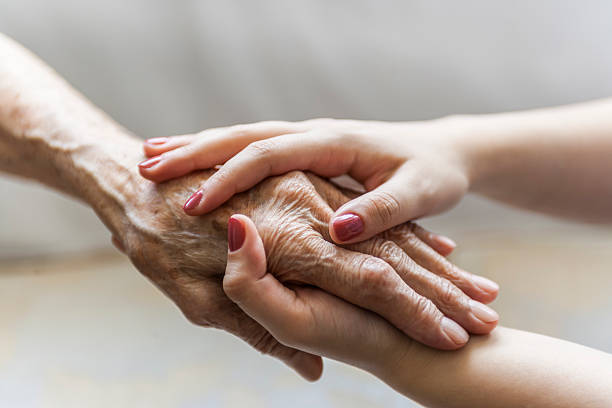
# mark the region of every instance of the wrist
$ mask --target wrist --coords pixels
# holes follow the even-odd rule
[[[496,115],[455,115],[439,119],[439,123],[446,129],[440,133],[450,135],[447,147],[451,150],[460,170],[463,174],[468,183],[468,191],[477,191],[495,175],[500,163],[500,158],[497,152],[499,130],[503,128]]]

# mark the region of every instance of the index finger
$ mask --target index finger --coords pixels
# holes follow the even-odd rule
[[[348,173],[353,166],[357,157],[355,149],[342,143],[332,135],[328,135],[312,132],[307,132],[280,136],[252,143],[225,163],[222,167],[205,182],[201,189],[203,197],[198,206],[188,209],[189,215],[200,215],[213,210],[237,193],[246,191],[267,177],[283,174],[295,170],[308,170],[324,177],[333,177]]]

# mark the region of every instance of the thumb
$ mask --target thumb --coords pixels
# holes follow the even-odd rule
[[[295,294],[283,285],[272,275],[266,272],[266,257],[262,241],[253,222],[247,217],[243,215],[233,215],[228,222],[228,243],[229,249],[227,265],[223,281],[223,289],[227,296],[233,301],[248,315],[260,324],[276,339],[295,319]],[[323,367],[321,357],[301,351],[293,349],[293,353],[286,353],[290,348],[280,344],[275,348],[279,353],[278,357],[309,381],[317,380],[321,375]]]
[[[330,221],[329,229],[332,239],[337,243],[353,243],[362,241],[402,223],[428,215],[449,207],[461,195],[452,188],[443,188],[433,183],[430,177],[423,177],[422,173],[413,168],[405,168],[392,176],[389,180],[370,191],[344,204],[335,212]]]

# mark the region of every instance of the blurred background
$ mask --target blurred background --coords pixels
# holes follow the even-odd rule
[[[354,0],[321,1],[227,0],[221,1],[103,0],[4,0],[0,2],[0,30],[30,48],[95,103],[142,138],[192,132],[209,127],[271,119],[297,120],[318,117],[416,121],[456,113],[482,113],[526,109],[612,96],[612,3],[605,1],[424,1]],[[356,369],[329,361],[322,381],[309,385],[273,359],[259,355],[239,340],[223,332],[191,326],[173,304],[152,287],[110,243],[110,235],[89,209],[32,182],[1,176],[0,191],[0,405],[18,407],[202,407],[329,407],[414,406],[376,379]],[[423,224],[456,240],[460,244],[452,259],[465,269],[496,279],[503,289],[494,306],[500,313],[502,325],[553,335],[612,353],[612,227],[568,223],[508,208],[470,196],[446,215],[425,220]]]

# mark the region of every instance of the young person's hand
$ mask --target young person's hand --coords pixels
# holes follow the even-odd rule
[[[413,341],[376,314],[348,303],[333,295],[311,286],[290,285],[286,286],[265,270],[267,262],[263,243],[253,222],[246,216],[240,214],[231,216],[228,222],[228,259],[222,286],[227,296],[252,318],[264,326],[274,337],[287,346],[349,363],[381,376],[403,358]]]
[[[245,215],[234,215],[229,219],[228,232],[229,255],[223,285],[224,292],[247,314],[263,326],[284,345],[316,355],[333,358],[361,368],[375,375],[401,393],[428,407],[461,408],[500,408],[524,406],[569,408],[586,406],[602,408],[612,406],[612,355],[562,340],[501,327],[487,336],[473,336],[466,347],[452,352],[435,350],[413,341],[376,314],[355,306],[319,289],[311,287],[284,285],[271,274],[266,272],[266,256],[263,244],[253,223]]]
[[[403,123],[370,122],[326,119],[317,119],[300,122],[266,122],[207,130],[198,134],[150,139],[144,145],[145,153],[150,159],[140,163],[140,172],[146,178],[158,182],[181,176],[195,170],[224,165],[186,201],[184,208],[189,215],[200,215],[215,209],[236,193],[247,190],[268,176],[282,174],[292,170],[308,170],[325,177],[331,177],[347,174],[362,184],[368,192],[341,206],[332,217],[329,230],[333,240],[338,243],[352,243],[362,241],[401,223],[445,210],[457,203],[468,189],[468,177],[458,149],[453,143],[458,139],[456,127],[449,123],[452,119],[425,122]]]

